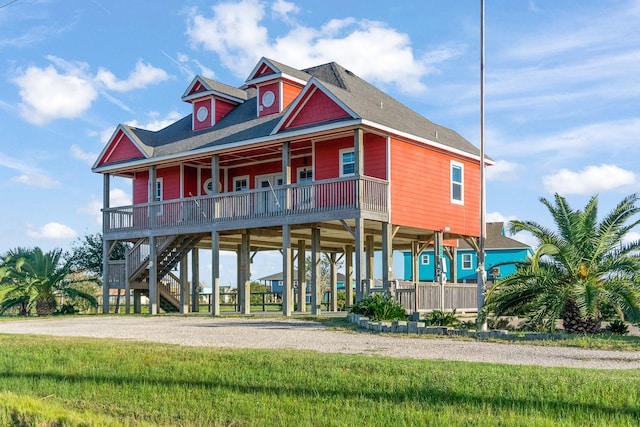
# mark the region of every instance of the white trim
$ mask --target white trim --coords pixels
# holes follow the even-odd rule
[[[314,167],[306,165],[308,166],[303,166],[296,169],[296,182],[297,184],[303,182],[313,182],[314,179],[313,168]],[[304,171],[305,172],[311,172],[311,180],[309,180],[301,181],[300,173]]]
[[[425,253],[424,253],[420,255],[420,261],[421,265],[426,265],[426,266],[430,265],[430,262],[429,255]],[[425,258],[426,260],[428,262],[425,262]]]
[[[278,180],[282,180],[282,173],[272,173],[268,174],[256,175],[254,179],[255,183],[254,189],[258,189],[263,188],[258,186],[258,183],[263,180],[267,179],[270,183],[272,187],[282,186],[281,185],[283,184],[278,184]]]
[[[239,176],[233,177],[233,187],[232,191],[239,191],[237,190],[236,189],[236,185],[237,181],[244,180],[246,180],[246,189],[241,191],[248,191],[250,188],[249,175],[242,175],[244,176]]]
[[[413,141],[422,143],[442,150],[448,152],[460,155],[460,156],[474,160],[480,160],[480,156],[476,155],[439,143],[433,141],[429,139],[417,136],[412,134],[397,130],[396,129],[363,119],[359,122],[365,126],[380,130],[386,133],[390,133]],[[495,165],[494,161],[489,159],[485,159],[485,165]]]
[[[275,127],[271,134],[274,135],[281,131],[283,127],[289,125],[308,101],[318,89],[322,92],[338,105],[353,118],[358,118],[359,116],[350,108],[341,101],[314,77],[309,80],[295,100],[291,103],[291,107],[288,112],[284,115]],[[309,92],[308,99],[307,96],[308,91]]]
[[[347,122],[333,123],[316,127],[311,133],[308,128],[300,130],[288,131],[284,134],[239,141],[220,146],[216,146],[212,151],[212,147],[206,147],[186,152],[136,160],[125,164],[121,163],[92,168],[92,171],[97,173],[117,171],[121,169],[125,166],[124,171],[132,167],[157,164],[167,161],[178,160],[183,161],[187,161],[192,158],[197,158],[203,155],[208,155],[218,153],[222,153],[227,150],[231,150],[237,148],[263,144],[267,145],[274,142],[280,142],[290,140],[298,136],[304,136],[315,133],[330,131],[343,128],[356,126],[361,123],[359,119]],[[184,155],[188,153],[188,157]],[[182,141],[190,139],[188,138]]]
[[[464,205],[464,188],[465,184],[464,175],[464,164],[458,161],[450,160],[450,169],[449,167],[450,175],[449,185],[450,189],[450,202],[453,204]],[[454,167],[458,167],[460,169],[461,177],[461,183],[454,182],[453,177],[453,173]],[[460,200],[454,198],[454,185],[460,185]]]
[[[460,266],[461,270],[472,270],[473,268],[473,255],[470,253],[462,253],[461,256],[461,264]],[[469,267],[465,267],[465,257],[468,257],[469,265]]]
[[[114,138],[120,130],[124,133],[145,158],[139,160],[145,160],[149,159],[148,155],[142,147],[142,142],[130,131],[130,127],[126,125],[119,124],[116,128],[94,163],[91,170],[95,170],[97,166],[107,153],[112,154],[116,147],[122,140],[122,135],[118,140],[118,142],[111,147],[112,143],[115,142]]]
[[[156,202],[163,201],[164,186],[163,183],[163,177],[156,177],[155,183],[154,186],[154,198],[153,202]],[[158,196],[158,189],[160,190],[160,194]]]
[[[353,176],[355,175],[355,167],[356,163],[355,158],[355,148],[351,147],[349,148],[344,148],[339,150],[339,177]],[[345,153],[350,153],[354,154],[354,172],[346,174],[344,173],[343,154],[347,154]]]
[[[216,146],[212,151],[212,147],[206,147],[185,152],[149,158],[144,151],[140,151],[146,158],[130,162],[113,164],[96,167],[97,163],[101,160],[102,154],[91,169],[94,173],[115,172],[133,167],[159,163],[178,159],[184,161],[206,154],[222,153],[223,151],[236,148],[281,141],[290,140],[300,136],[306,136],[312,134],[342,129],[346,131],[353,127],[364,126],[397,135],[410,141],[421,143],[473,160],[480,160],[479,156],[475,155],[422,138],[365,120],[359,119],[321,125],[311,128],[288,130],[281,133],[268,135],[264,137],[233,142],[225,145]],[[486,159],[485,164],[494,165],[494,161]],[[186,138],[185,141],[191,138]]]

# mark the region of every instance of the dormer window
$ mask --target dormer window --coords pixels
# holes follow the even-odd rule
[[[201,76],[197,76],[191,83],[183,95],[182,100],[192,104],[192,131],[204,130],[212,127],[234,108],[243,102],[247,99],[247,93],[242,89],[236,88],[205,78]]]

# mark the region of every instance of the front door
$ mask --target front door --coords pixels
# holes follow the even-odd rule
[[[283,197],[282,186],[283,182],[281,174],[272,174],[270,175],[262,175],[256,177],[256,188],[262,191],[257,192],[255,201],[256,213],[267,214],[281,212],[283,208]]]

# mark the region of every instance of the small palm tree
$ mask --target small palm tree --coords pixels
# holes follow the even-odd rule
[[[31,249],[20,248],[9,252],[3,259],[2,266],[6,272],[0,288],[0,313],[16,306],[21,306],[21,314],[28,314],[34,308],[39,316],[51,315],[55,311],[56,305],[55,295],[73,299],[78,298],[86,300],[93,306],[97,306],[97,301],[94,296],[75,287],[80,281],[85,282],[95,280],[91,278],[74,278],[71,274],[71,262],[62,262],[62,250],[56,249],[45,253],[38,247]]]
[[[640,321],[640,288],[638,284],[640,269],[640,241],[624,243],[624,238],[640,221],[634,218],[640,211],[636,204],[639,199],[635,194],[626,197],[607,215],[599,223],[597,219],[597,196],[592,197],[583,211],[571,209],[565,198],[555,194],[555,204],[544,198],[540,199],[550,213],[557,229],[552,230],[532,221],[512,221],[511,232],[528,231],[538,240],[539,245],[531,258],[517,264],[516,272],[500,281],[488,292],[485,309],[499,315],[527,315],[531,324],[541,326],[548,330],[553,330],[557,319],[562,319],[565,331],[572,333],[595,333],[600,331],[603,307],[607,306],[613,309],[622,320]]]

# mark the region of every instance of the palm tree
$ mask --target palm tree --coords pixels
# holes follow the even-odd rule
[[[593,196],[582,211],[572,209],[564,198],[555,193],[555,204],[544,198],[540,199],[550,213],[557,229],[552,230],[532,221],[511,221],[511,232],[528,231],[538,240],[539,245],[531,258],[517,264],[516,272],[500,281],[488,292],[485,309],[497,315],[527,315],[531,324],[553,331],[556,319],[562,319],[565,331],[571,333],[596,333],[600,331],[602,311],[605,307],[614,310],[620,319],[634,322],[640,320],[640,288],[638,284],[640,269],[640,241],[625,242],[624,238],[640,221],[634,218],[640,211],[637,195],[633,194],[625,198],[607,215],[599,223],[597,219],[598,196]]]
[[[16,306],[21,306],[21,314],[28,314],[34,308],[39,316],[44,316],[52,314],[56,307],[55,297],[59,296],[72,299],[78,298],[86,300],[93,306],[97,306],[97,301],[94,296],[75,287],[80,282],[94,281],[94,278],[74,278],[71,274],[71,262],[62,262],[62,250],[56,249],[45,253],[38,247],[31,249],[20,248],[8,252],[3,258],[2,265],[6,273],[0,288],[0,313]]]

